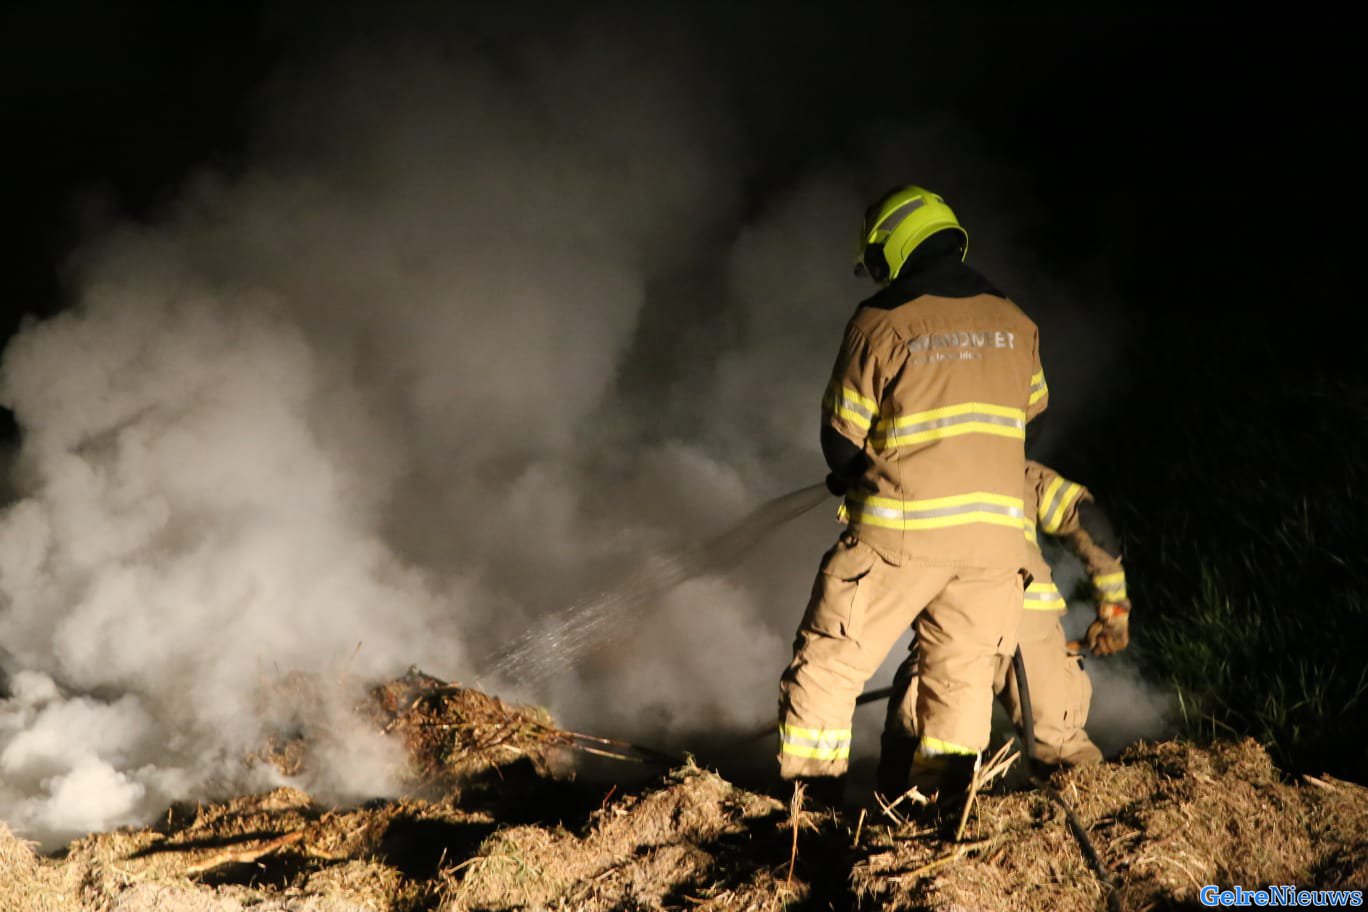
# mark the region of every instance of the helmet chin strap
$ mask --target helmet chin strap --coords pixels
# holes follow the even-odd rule
[[[882,286],[887,284],[890,279],[890,269],[884,253],[884,245],[880,243],[868,245],[864,251],[863,262],[865,272],[873,281]]]

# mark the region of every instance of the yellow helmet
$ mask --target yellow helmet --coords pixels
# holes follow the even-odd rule
[[[866,210],[856,258],[856,275],[868,275],[880,284],[887,284],[896,278],[912,252],[932,235],[948,229],[955,231],[962,237],[962,256],[967,255],[968,235],[942,197],[920,186],[908,185],[889,191]]]

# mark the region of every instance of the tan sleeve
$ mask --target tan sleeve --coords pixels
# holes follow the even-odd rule
[[[1037,487],[1037,521],[1042,532],[1050,535],[1061,536],[1078,528],[1078,506],[1085,499],[1092,499],[1086,488],[1063,477],[1049,467],[1036,463],[1037,469],[1034,475]]]
[[[1027,503],[1034,509],[1038,508],[1044,489],[1055,475],[1052,469],[1037,461],[1028,459],[1026,463],[1026,483]],[[1032,520],[1038,522],[1038,517],[1031,517]]]
[[[859,447],[863,447],[873,425],[878,419],[878,402],[880,393],[879,368],[868,338],[853,324],[848,326],[822,404],[823,424],[832,428]]]
[[[1042,465],[1042,481],[1038,513],[1041,530],[1059,537],[1084,564],[1100,601],[1117,602],[1128,600],[1121,557],[1109,553],[1097,544],[1079,519],[1079,508],[1083,503],[1094,501],[1093,495],[1083,486],[1066,479]]]
[[[1049,397],[1047,384],[1039,353],[1039,339],[1038,332],[1032,334],[1032,373],[1030,381],[1030,391],[1026,413],[1026,419],[1028,423],[1046,410]]]

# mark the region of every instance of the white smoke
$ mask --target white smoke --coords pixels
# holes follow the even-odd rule
[[[1086,729],[1092,739],[1107,756],[1112,756],[1128,745],[1140,739],[1155,739],[1176,734],[1176,708],[1174,695],[1144,680],[1136,663],[1136,650],[1134,646],[1109,656],[1084,657],[1084,668],[1094,688]],[[1044,552],[1051,563],[1055,584],[1069,600],[1069,612],[1061,620],[1068,640],[1082,640],[1090,623],[1095,620],[1097,607],[1092,595],[1092,586],[1082,561],[1047,537],[1044,541]],[[1145,612],[1141,610],[1135,623],[1146,624]]]
[[[44,838],[132,820],[194,790],[268,774],[242,761],[263,739],[263,688],[291,671],[378,679],[415,664],[450,678],[471,675],[472,661],[614,561],[651,544],[600,533],[633,511],[623,497],[640,462],[662,483],[704,456],[665,445],[639,459],[638,426],[617,416],[615,384],[654,270],[676,268],[695,234],[727,210],[732,186],[715,119],[700,120],[667,61],[650,69],[628,43],[608,45],[585,33],[506,79],[488,60],[421,43],[353,49],[274,85],[257,151],[243,174],[201,173],[164,213],[92,239],[76,259],[71,308],[20,333],[5,354],[0,386],[24,433],[15,476],[19,497],[0,521],[0,638],[13,694],[0,708],[1,817]],[[629,446],[620,479],[593,477],[604,453]],[[386,783],[333,780],[314,787],[382,791]],[[727,513],[751,495],[723,479]],[[700,472],[703,500],[719,482]]]
[[[0,820],[49,844],[84,831],[145,819],[175,799],[272,782],[279,774],[245,759],[300,709],[279,682],[301,671],[331,681],[379,680],[415,664],[437,675],[471,682],[486,656],[568,602],[721,528],[766,498],[821,479],[815,411],[841,328],[863,287],[849,277],[851,226],[869,195],[916,172],[951,198],[962,168],[934,173],[945,126],[920,134],[917,156],[815,170],[740,228],[745,153],[721,83],[710,80],[688,35],[644,43],[585,26],[501,55],[455,40],[378,38],[283,71],[265,92],[256,140],[244,167],[202,171],[156,216],[93,236],[72,261],[70,308],[16,336],[0,364],[0,395],[23,429],[12,502],[0,518],[0,658],[11,692],[0,704]],[[829,515],[808,515],[730,576],[697,579],[667,594],[609,645],[532,693],[515,681],[478,680],[499,694],[542,700],[573,726],[608,725],[615,734],[747,730],[772,717],[777,684],[819,555],[835,533]],[[387,746],[346,722],[351,689],[319,709],[334,757],[305,786],[341,796],[386,793]]]

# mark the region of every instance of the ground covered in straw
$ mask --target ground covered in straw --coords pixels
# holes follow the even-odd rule
[[[575,742],[544,714],[416,674],[372,691],[373,721],[408,746],[414,773],[428,778],[426,796],[332,809],[289,787],[214,804],[172,807],[152,827],[89,835],[51,857],[40,857],[0,824],[0,910],[148,912],[416,912],[420,910],[767,910],[771,909],[1058,910],[1192,908],[1203,884],[1361,888],[1368,884],[1368,789],[1334,779],[1282,778],[1262,749],[1248,740],[1200,747],[1171,742],[1138,745],[1106,765],[1059,775],[1041,788],[981,796],[960,843],[941,838],[895,809],[833,814],[798,810],[687,763],[631,788],[576,783],[560,752]],[[1092,862],[1065,823],[1068,805],[1097,856]]]

